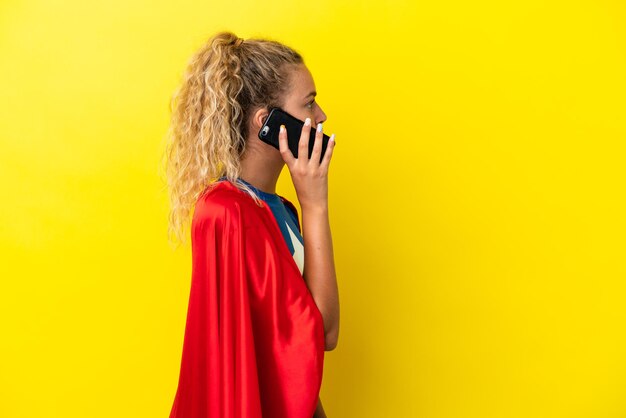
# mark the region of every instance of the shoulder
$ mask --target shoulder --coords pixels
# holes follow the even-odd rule
[[[300,229],[300,225],[298,213],[296,206],[290,201],[282,195],[278,195],[285,206],[286,207],[291,211],[298,226]]]
[[[193,216],[193,223],[196,224],[208,221],[225,220],[238,221],[245,217],[245,213],[251,210],[251,197],[227,181],[221,181],[210,185],[201,193],[196,201]]]
[[[297,216],[298,212],[297,209],[293,203],[283,196],[282,195],[278,195],[281,200],[285,206],[289,209]]]

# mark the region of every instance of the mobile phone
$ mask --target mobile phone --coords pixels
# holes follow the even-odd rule
[[[296,159],[298,156],[298,150],[300,138],[304,124],[304,122],[277,107],[273,107],[270,112],[258,134],[259,139],[268,144],[273,146],[277,149],[280,149],[279,140],[279,134],[280,124],[285,125],[288,139],[288,146]],[[315,141],[316,128],[312,126],[310,130],[308,147],[309,149],[308,157],[311,158],[312,153]],[[329,139],[329,135],[323,134],[320,160],[320,164],[325,153]]]

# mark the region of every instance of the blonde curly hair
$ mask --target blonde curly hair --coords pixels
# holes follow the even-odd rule
[[[170,193],[170,205],[167,236],[170,243],[176,238],[179,244],[185,244],[186,228],[190,224],[191,213],[197,199],[208,190],[222,176],[254,198],[257,204],[261,204],[256,193],[245,184],[237,180],[241,172],[240,159],[245,149],[248,133],[248,120],[257,108],[281,107],[283,98],[288,89],[290,66],[304,63],[301,55],[293,49],[277,41],[265,39],[242,39],[231,32],[224,31],[215,34],[189,60],[181,82],[172,95],[170,102],[171,120],[166,136],[167,142],[161,163]]]

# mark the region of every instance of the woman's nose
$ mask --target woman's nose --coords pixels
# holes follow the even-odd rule
[[[325,113],[320,109],[320,113],[317,115],[316,116],[317,123],[324,123],[327,119],[327,117]]]

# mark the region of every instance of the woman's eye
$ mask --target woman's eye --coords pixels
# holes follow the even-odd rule
[[[312,107],[315,101],[314,100],[312,101],[308,103],[307,102],[307,107],[310,107],[308,108]]]

